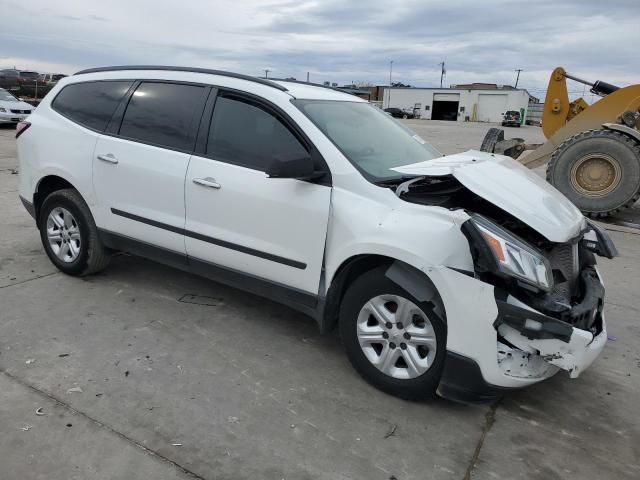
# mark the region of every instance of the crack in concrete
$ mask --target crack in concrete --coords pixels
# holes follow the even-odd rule
[[[488,431],[489,432],[495,421],[495,417],[497,409],[501,400],[498,400],[492,404],[485,415],[485,420],[480,437],[466,471],[463,480],[471,480],[471,476],[475,468]]]
[[[0,372],[13,381],[24,387],[29,389],[46,398],[52,401],[57,405],[66,409],[72,413],[83,417],[87,419],[98,427],[115,435],[119,438],[141,449],[146,453],[157,458],[161,461],[174,467],[184,474],[193,479],[198,480],[206,480],[205,478],[189,470],[178,463],[159,453],[149,448],[115,429],[115,428],[100,421],[87,414],[72,407],[52,394],[28,383],[24,380],[10,373],[3,369],[0,369]]]
[[[0,289],[8,288],[13,286],[25,284],[39,279],[48,277],[62,273],[58,271],[38,276],[28,279],[6,285],[0,286]]]

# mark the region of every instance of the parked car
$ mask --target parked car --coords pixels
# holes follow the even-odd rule
[[[392,116],[392,117],[397,118],[408,119],[412,119],[415,117],[413,113],[405,111],[399,108],[392,107],[384,110],[384,111]]]
[[[19,95],[23,97],[42,98],[49,90],[45,81],[40,78],[40,74],[38,72],[25,70],[20,70],[18,80],[20,88]]]
[[[34,107],[27,103],[20,100],[7,90],[0,88],[0,123],[17,123],[25,119],[34,109]]]
[[[321,86],[269,80],[211,70],[168,67],[117,67],[86,70],[59,82],[25,123],[19,123],[16,136],[20,169],[19,196],[38,226],[45,252],[56,267],[69,275],[88,275],[106,268],[113,251],[127,251],[279,301],[316,319],[324,333],[338,326],[348,357],[357,371],[376,387],[404,398],[423,399],[435,394],[461,401],[488,401],[508,390],[537,383],[563,370],[576,378],[599,355],[607,340],[603,310],[604,291],[594,255],[613,257],[616,249],[603,229],[583,217],[576,207],[541,178],[508,157],[475,151],[444,156],[407,128],[362,99]]]
[[[40,78],[43,82],[49,86],[51,86],[55,85],[58,81],[67,76],[67,75],[62,74],[42,73],[44,74],[40,74]]]
[[[4,70],[0,70],[0,88],[10,91],[19,91],[20,85],[18,81],[19,73],[18,71],[10,69],[6,69]]]
[[[521,127],[521,121],[520,112],[516,111],[508,111],[503,114],[502,126],[508,126]]]

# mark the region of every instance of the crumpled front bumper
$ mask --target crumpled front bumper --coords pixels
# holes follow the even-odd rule
[[[465,402],[491,401],[507,390],[525,387],[551,377],[561,369],[568,371],[570,376],[574,378],[591,365],[603,349],[607,339],[606,328],[602,307],[603,289],[589,299],[593,302],[593,309],[589,314],[597,316],[598,327],[595,335],[589,331],[574,327],[569,323],[546,316],[512,297],[497,301],[494,287],[475,278],[446,268],[437,268],[430,271],[430,276],[442,297],[446,312],[448,334],[447,343],[447,358],[438,392],[441,396]],[[598,286],[603,286],[598,275]]]

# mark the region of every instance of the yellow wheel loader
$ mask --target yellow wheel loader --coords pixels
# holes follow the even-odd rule
[[[525,144],[524,140],[518,138],[505,140],[503,130],[496,128],[490,128],[480,150],[512,156],[531,169],[547,163],[546,178],[587,215],[593,217],[605,217],[631,206],[640,198],[640,85],[633,85],[622,88],[600,81],[591,83],[569,74],[559,66],[551,75],[547,91],[542,119],[542,128],[547,141],[543,144]],[[570,103],[566,83],[567,78],[591,86],[591,92],[603,97],[591,106],[581,98]]]

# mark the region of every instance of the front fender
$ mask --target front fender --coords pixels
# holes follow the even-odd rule
[[[331,285],[336,273],[345,262],[354,257],[364,255],[377,255],[400,261],[424,272],[433,267],[441,265],[461,270],[473,271],[473,263],[468,242],[460,229],[460,225],[469,218],[463,210],[451,211],[443,208],[412,204],[401,200],[390,192],[391,202],[382,202],[364,197],[342,190],[335,190],[332,196],[332,211],[325,252],[325,286]]]

